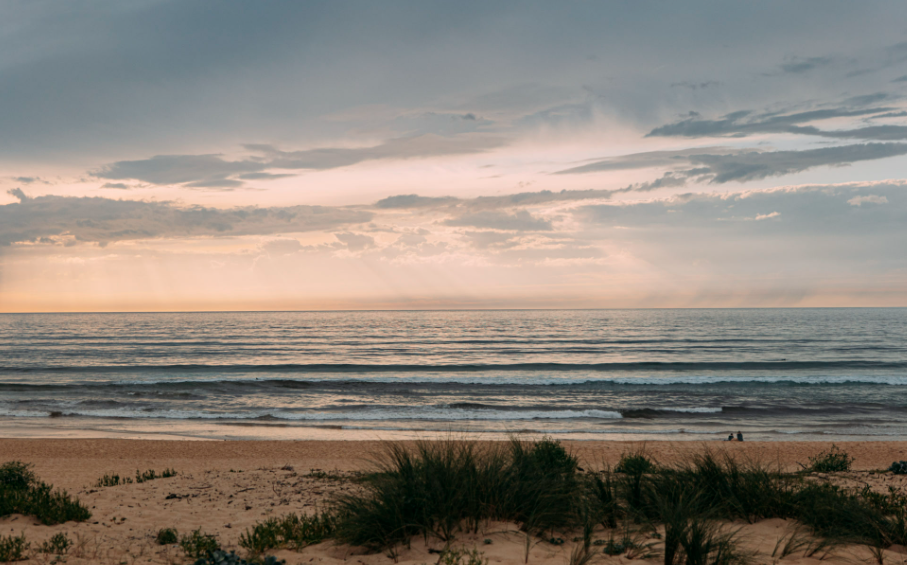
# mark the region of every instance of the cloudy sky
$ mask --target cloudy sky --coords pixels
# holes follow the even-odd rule
[[[829,306],[907,306],[907,3],[899,1],[691,2],[374,1],[6,0],[0,11],[0,311],[60,311],[411,308]]]

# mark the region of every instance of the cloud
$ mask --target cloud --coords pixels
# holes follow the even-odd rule
[[[373,237],[362,234],[360,234],[349,232],[343,232],[334,234],[336,238],[348,248],[352,252],[358,252],[375,246],[375,241]]]
[[[816,69],[830,66],[835,62],[835,58],[824,56],[812,57],[804,58],[794,57],[780,65],[780,69],[783,73],[790,74],[802,74]]]
[[[840,166],[860,161],[880,159],[907,154],[907,143],[869,143],[796,151],[763,151],[747,149],[716,153],[698,153],[694,150],[667,152],[663,155],[639,160],[678,168],[653,182],[634,185],[611,192],[646,191],[668,186],[681,186],[690,178],[717,184],[733,181],[743,182],[800,172],[819,166]],[[554,174],[571,174],[595,172],[611,169],[614,164],[622,162],[621,156],[607,160],[561,171]]]
[[[887,204],[888,200],[885,196],[871,195],[865,195],[863,196],[856,196],[852,198],[847,201],[849,205],[856,206],[860,206],[865,203],[874,204]]]
[[[131,188],[123,183],[106,183],[101,186],[101,188],[106,189],[118,189],[123,190]]]
[[[151,202],[89,197],[46,196],[29,198],[20,192],[12,192],[21,202],[0,206],[0,246],[23,242],[35,242],[45,238],[65,236],[78,241],[105,243],[125,240],[211,236],[265,235],[337,229],[370,221],[374,215],[365,211],[319,206],[212,208],[198,206],[182,207],[170,202]]]
[[[245,145],[247,149],[263,154],[269,167],[284,169],[298,169],[325,170],[354,165],[369,160],[395,160],[481,153],[500,147],[506,143],[502,137],[478,134],[466,134],[453,137],[446,137],[434,134],[425,134],[417,136],[394,138],[373,146],[358,148],[321,148],[299,151],[282,151],[270,145],[258,144]]]
[[[881,100],[887,95],[877,94],[849,99],[846,107],[834,109],[821,109],[782,115],[772,114],[753,115],[751,111],[739,111],[728,114],[716,120],[701,119],[693,117],[655,128],[648,133],[646,137],[744,137],[756,134],[783,133],[843,139],[896,140],[907,139],[907,126],[876,126],[846,130],[821,130],[815,127],[799,125],[815,121],[835,118],[869,116],[890,112],[893,108],[853,108]]]
[[[711,146],[669,151],[661,151],[645,152],[605,158],[586,164],[559,171],[553,174],[574,174],[635,169],[672,167],[686,163],[691,155],[702,154],[732,154],[747,151],[734,148]]]
[[[114,162],[90,173],[97,178],[115,180],[136,180],[157,185],[180,185],[190,188],[216,188],[229,189],[241,187],[246,180],[270,180],[292,176],[286,173],[266,172],[271,169],[308,170],[325,170],[350,166],[369,160],[394,160],[480,153],[502,146],[505,142],[503,138],[476,134],[445,137],[433,134],[391,139],[378,145],[361,148],[322,148],[300,151],[283,151],[271,145],[255,144],[244,145],[246,149],[258,154],[254,159],[227,160],[217,154],[185,155],[158,155],[147,159]]]
[[[505,231],[548,231],[553,229],[550,221],[532,216],[529,212],[522,210],[512,214],[488,211],[481,211],[464,215],[444,221],[443,225],[458,227],[471,227],[485,229],[493,229]]]
[[[689,89],[694,91],[717,87],[721,85],[721,83],[717,81],[709,81],[694,83],[684,81],[682,82],[675,82],[670,85],[671,88],[684,88]]]
[[[658,233],[660,237],[673,230],[695,231],[718,241],[727,234],[745,237],[788,234],[808,237],[831,236],[842,238],[853,236],[887,238],[902,231],[907,219],[907,183],[854,183],[839,185],[814,185],[750,191],[726,194],[692,193],[646,202],[592,205],[579,208],[574,212],[579,221],[612,227],[617,226]],[[888,206],[860,206],[861,202],[881,204],[883,199]],[[751,221],[784,218],[781,222]]]
[[[7,193],[16,198],[22,203],[26,202],[29,198],[20,188],[14,188],[7,191]]]
[[[459,202],[459,199],[451,197],[426,197],[412,194],[406,195],[399,195],[387,197],[378,201],[375,206],[381,209],[407,209],[422,208],[444,206]]]
[[[701,169],[694,169],[693,173],[710,179],[710,183],[719,184],[732,181],[744,182],[800,172],[816,167],[831,165],[838,166],[860,161],[879,159],[907,154],[907,144],[897,143],[870,143],[799,151],[754,152],[735,155],[695,155],[690,157],[690,161],[694,166],[703,165]]]
[[[92,173],[97,178],[116,180],[137,180],[157,185],[173,185],[191,183],[202,186],[208,185],[221,186],[216,183],[225,182],[227,177],[236,174],[261,171],[267,166],[260,162],[246,160],[238,161],[228,161],[216,154],[205,154],[201,155],[159,155],[143,160],[121,161],[110,164]]]

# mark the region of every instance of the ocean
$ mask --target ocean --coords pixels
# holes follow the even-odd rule
[[[513,311],[442,311],[76,314],[0,314],[0,429],[5,435],[150,434],[231,439],[294,438],[337,437],[407,437],[435,433],[492,434],[528,433],[575,439],[721,439],[738,430],[751,440],[902,439],[907,435],[907,309],[729,309]]]

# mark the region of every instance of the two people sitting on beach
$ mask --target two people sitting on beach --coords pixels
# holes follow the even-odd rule
[[[736,441],[744,442],[742,434],[740,431],[737,432]],[[728,435],[727,441],[735,441],[734,435],[732,433]]]

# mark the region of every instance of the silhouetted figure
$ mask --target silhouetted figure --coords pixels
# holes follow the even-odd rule
[[[732,433],[728,435],[727,441],[734,441],[734,437]]]
[[[737,433],[737,441],[743,442],[743,437],[741,432],[739,430]]]

